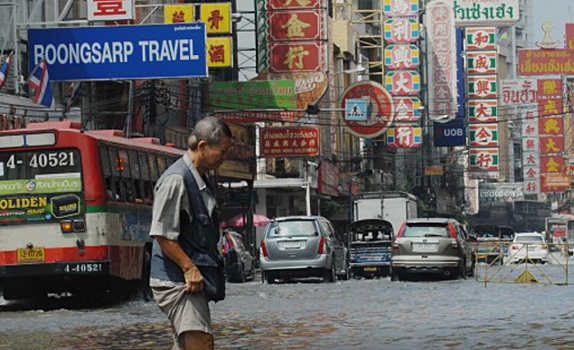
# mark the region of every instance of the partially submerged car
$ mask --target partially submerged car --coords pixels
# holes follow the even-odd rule
[[[513,228],[507,226],[493,225],[475,225],[472,229],[470,235],[475,238],[474,247],[478,261],[482,261],[489,264],[495,262],[502,263],[502,259],[514,237],[515,233]]]
[[[352,222],[349,227],[350,264],[351,270],[353,276],[374,277],[386,276],[390,274],[391,257],[392,251],[393,229],[392,224],[386,220],[376,219],[365,219]]]
[[[526,233],[517,233],[515,236],[513,241],[508,250],[507,257],[509,263],[518,263],[522,262],[531,263],[541,263],[543,264],[548,262],[548,245],[546,244],[544,235],[537,232],[528,232]]]

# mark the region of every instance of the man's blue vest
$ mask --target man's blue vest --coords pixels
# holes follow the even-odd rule
[[[209,299],[215,301],[223,300],[225,296],[225,282],[223,261],[218,248],[219,234],[218,230],[219,224],[219,215],[216,207],[212,216],[210,216],[202,197],[194,176],[182,157],[167,169],[158,181],[158,187],[166,177],[173,174],[179,174],[184,177],[191,213],[182,210],[180,214],[180,233],[178,241],[184,252],[200,270],[204,279],[204,292]],[[154,241],[152,250],[151,277],[157,279],[185,283],[184,273],[180,267],[163,253],[158,243]]]

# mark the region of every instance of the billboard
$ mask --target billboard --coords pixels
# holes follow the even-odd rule
[[[320,154],[320,131],[318,127],[267,127],[260,130],[260,155],[263,157],[288,157],[317,156]]]
[[[138,79],[195,77],[207,77],[206,42],[205,23],[173,24],[70,28],[29,29],[28,35],[29,66],[31,70],[45,57],[47,62],[51,81]]]
[[[456,24],[459,26],[464,26],[480,24],[499,24],[504,23],[511,24],[518,21],[520,19],[519,0],[490,0],[486,1],[468,0],[458,0],[454,2],[454,11]]]

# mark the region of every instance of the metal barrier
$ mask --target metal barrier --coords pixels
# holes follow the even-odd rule
[[[483,282],[486,288],[488,283],[537,283],[542,284],[569,285],[569,263],[574,263],[571,258],[567,243],[544,243],[544,245],[528,243],[484,242],[479,242],[474,246],[475,254],[475,281]]]

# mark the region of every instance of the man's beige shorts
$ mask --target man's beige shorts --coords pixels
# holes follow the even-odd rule
[[[152,291],[155,299],[159,307],[166,315],[170,321],[173,329],[178,341],[181,334],[187,331],[201,331],[207,333],[212,334],[212,329],[210,312],[207,299],[203,293],[191,293],[185,292],[185,285],[170,287],[152,287]]]

